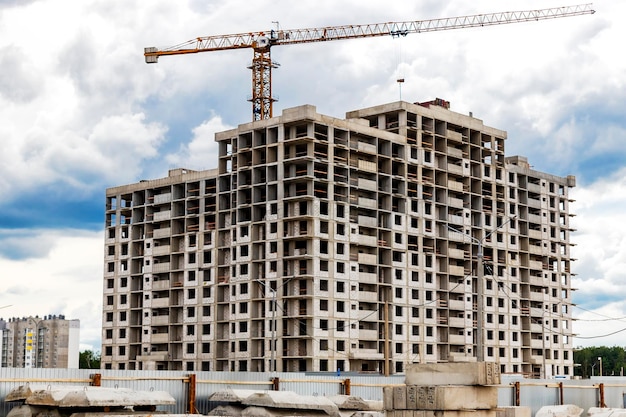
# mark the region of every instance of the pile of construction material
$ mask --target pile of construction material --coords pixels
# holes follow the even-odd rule
[[[608,408],[592,407],[587,410],[587,417],[626,417],[626,409],[620,408]],[[582,414],[582,409],[581,412]]]
[[[424,364],[411,365],[407,369],[405,385],[393,387],[385,387],[383,392],[384,398],[384,407],[387,417],[463,417],[471,415],[473,417],[500,417],[497,412],[498,400],[498,385],[500,381],[499,366],[495,363],[479,362],[452,362],[448,363]],[[523,417],[520,413],[506,417]]]
[[[332,397],[314,396],[306,396],[288,391],[259,391],[240,389],[228,389],[223,391],[215,392],[209,396],[209,401],[221,403],[210,412],[210,416],[247,417],[352,417],[384,417],[382,410],[382,402],[366,401],[356,396],[336,396]]]
[[[25,385],[14,389],[5,397],[5,401],[17,403],[6,416],[9,417],[97,417],[113,415],[120,417],[126,416],[133,417],[147,417],[154,414],[158,406],[175,404],[175,400],[169,393],[161,391],[139,391],[123,388],[111,388],[84,386],[64,386],[39,388],[35,386]],[[160,413],[161,417],[167,414]]]
[[[584,410],[576,405],[568,404],[563,405],[547,406],[542,407],[536,412],[535,417],[579,417]],[[606,408],[589,408],[587,415],[591,416],[604,415],[600,410],[609,410]],[[608,413],[603,416],[608,417],[609,415],[613,415],[613,413]],[[614,416],[616,417],[620,414],[619,413]],[[598,413],[595,411],[598,410]]]

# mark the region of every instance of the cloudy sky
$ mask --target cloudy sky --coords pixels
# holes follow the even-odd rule
[[[427,19],[512,10],[532,9],[577,4],[542,0],[478,0],[471,2],[456,0],[392,1],[366,0],[256,0],[174,0],[0,0],[0,317],[61,314],[82,320],[81,347],[100,350],[104,202],[105,188],[165,176],[170,168],[208,169],[217,166],[213,133],[250,121],[250,49],[161,58],[157,65],[144,64],[143,47],[168,47],[199,36],[268,30],[279,25],[284,29]],[[626,36],[626,2],[603,0],[594,2],[595,15],[494,27],[409,35],[400,39],[386,37],[273,48],[271,57],[282,66],[274,72],[275,113],[301,104],[314,104],[321,113],[343,118],[346,111],[398,100],[425,101],[439,96],[450,101],[454,111],[473,114],[489,125],[508,131],[506,155],[525,154],[535,169],[563,176],[575,174],[579,184],[573,191],[575,218],[575,288],[576,345],[626,345],[626,113],[626,58],[622,44]],[[395,81],[404,78],[401,94]]]

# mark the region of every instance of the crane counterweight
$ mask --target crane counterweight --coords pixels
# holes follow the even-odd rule
[[[158,54],[158,49],[155,47],[145,47],[144,50],[145,62],[148,63],[157,63],[159,55]]]

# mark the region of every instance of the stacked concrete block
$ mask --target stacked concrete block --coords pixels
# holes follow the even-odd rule
[[[330,397],[314,396],[305,396],[289,391],[260,391],[229,389],[211,394],[208,400],[226,403],[218,406],[209,412],[209,416],[248,417],[385,417],[380,402],[372,401],[366,401],[359,397],[340,395]]]
[[[497,412],[497,417],[531,417],[532,413],[531,408],[526,406],[506,406],[502,407],[498,407]]]
[[[7,415],[7,417],[102,417],[113,415],[120,417],[150,417],[157,413],[162,417],[185,416],[187,415],[164,414],[156,412],[158,406],[171,405],[175,404],[175,400],[169,393],[162,391],[139,391],[123,388],[118,388],[65,386],[53,387],[49,386],[44,389],[38,389],[34,386],[25,385],[15,388],[5,397],[5,401],[18,403]]]
[[[471,386],[482,385],[496,385],[500,384],[500,369],[498,363],[486,362],[450,362],[448,363],[414,364],[407,367],[405,383],[408,385],[467,385]]]
[[[576,405],[570,404],[563,404],[565,405],[547,406],[543,406],[536,412],[535,417],[579,417],[584,410]]]
[[[459,363],[417,364],[408,367],[405,381],[405,385],[384,388],[384,407],[387,417],[497,417],[498,390],[496,385],[500,384],[500,374],[498,365],[494,363],[478,362]]]
[[[626,409],[618,408],[608,408],[592,407],[587,410],[587,417],[626,417]]]

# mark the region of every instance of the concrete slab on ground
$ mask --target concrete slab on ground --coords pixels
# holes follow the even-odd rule
[[[251,406],[243,410],[242,417],[326,417],[329,415],[322,410],[302,410],[266,408],[264,407]]]
[[[20,401],[24,401],[34,393],[32,392],[44,390],[51,388],[51,384],[25,384],[12,389],[5,397],[6,402]],[[84,386],[63,385],[63,389],[81,390]]]
[[[21,405],[12,408],[7,415],[7,417],[35,417],[45,412],[46,417],[61,417],[59,411],[55,409],[49,409],[41,407],[35,407],[27,405]]]
[[[240,402],[251,395],[258,392],[258,390],[238,389],[225,389],[227,390],[216,391],[208,396],[209,401],[224,402]]]
[[[524,406],[507,406],[503,407],[499,407],[496,409],[497,417],[531,417],[532,411],[530,407]],[[620,416],[622,417],[626,417],[626,416]]]
[[[336,404],[326,397],[320,396],[316,397],[312,396],[303,396],[291,391],[269,391],[265,392],[257,392],[247,397],[241,402],[243,405],[252,406],[272,408],[284,408],[298,410],[322,410],[329,414],[337,414],[339,409]]]
[[[136,391],[131,389],[123,388],[89,387],[80,387],[79,389],[62,387],[56,387],[43,390],[34,391],[26,400],[26,404],[54,407],[115,407],[138,406],[149,406],[168,405],[175,404],[175,400],[168,392],[162,391]]]
[[[339,412],[341,417],[386,417],[385,412],[381,411],[364,411],[344,410],[340,410]]]
[[[383,401],[377,400],[364,400],[368,405],[370,407],[366,410],[375,411],[382,411],[384,410],[383,405]]]
[[[423,410],[394,410],[392,411],[386,411],[385,417],[496,417],[496,410],[451,410],[445,411]]]
[[[227,405],[222,405],[218,406],[211,410],[208,414],[210,416],[237,417],[241,417],[243,411],[246,407],[236,404],[229,404]]]
[[[626,417],[626,409],[618,408],[608,408],[592,407],[587,410],[587,415],[590,417]]]
[[[338,406],[339,410],[370,410],[370,405],[364,400],[360,397],[356,396],[340,395],[326,397]]]
[[[535,417],[578,417],[583,413],[583,409],[575,405],[571,404],[565,404],[567,405],[547,406],[542,407],[535,413]]]
[[[127,410],[125,411],[119,411],[97,412],[73,413],[68,416],[69,417],[135,417],[179,417],[202,416],[198,414],[172,414],[157,412],[136,412]],[[48,417],[47,413],[45,416],[39,416],[42,417]]]
[[[353,413],[351,417],[385,417],[385,413],[382,411],[357,411]]]

